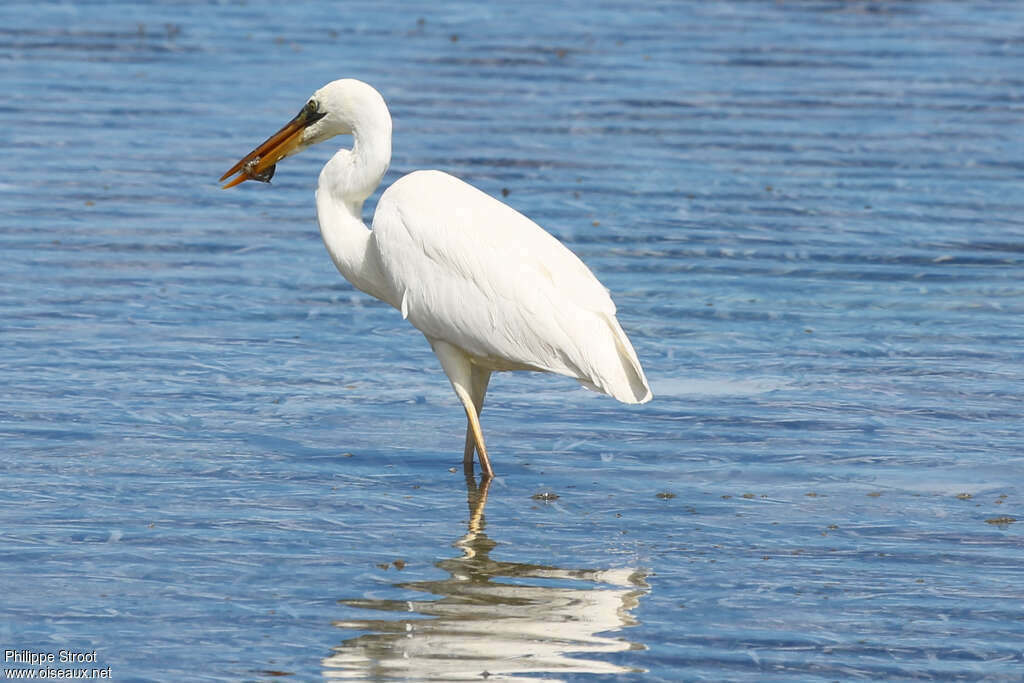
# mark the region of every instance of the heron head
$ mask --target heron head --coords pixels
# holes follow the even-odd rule
[[[239,174],[225,185],[224,190],[251,179],[268,182],[273,175],[275,166],[280,160],[337,135],[354,133],[356,129],[373,122],[384,124],[390,137],[390,115],[381,95],[368,84],[352,79],[341,79],[329,83],[316,91],[293,119],[239,161],[219,179],[223,182],[232,175]]]

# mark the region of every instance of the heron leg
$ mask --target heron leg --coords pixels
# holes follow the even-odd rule
[[[467,423],[465,439],[463,463],[465,468],[468,472],[472,472],[473,461],[475,449],[475,442],[470,422],[467,416]]]
[[[485,375],[477,375],[479,379],[476,383],[479,388],[474,393],[474,367],[466,354],[456,347],[446,342],[438,340],[430,340],[431,345],[452,385],[466,412],[468,424],[467,431],[467,443],[464,453],[464,464],[467,453],[471,464],[472,454],[468,442],[471,435],[479,459],[482,472],[485,477],[493,477],[493,473],[486,450],[482,431],[479,421],[479,410],[482,409],[483,400],[490,372],[485,370],[479,371]],[[477,407],[477,396],[480,408]]]
[[[471,395],[478,419],[482,413],[483,404],[490,377],[492,371],[471,364],[471,372],[470,385]],[[464,468],[472,469],[474,450],[476,445],[471,422],[467,419],[467,425],[464,452]]]

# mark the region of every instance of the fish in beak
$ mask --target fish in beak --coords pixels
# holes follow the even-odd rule
[[[221,183],[236,173],[239,174],[221,189],[228,189],[248,180],[257,180],[263,182],[269,182],[274,173],[276,163],[285,157],[299,150],[303,131],[309,126],[325,116],[327,112],[319,112],[317,102],[311,99],[296,116],[277,132],[239,161],[220,178]]]

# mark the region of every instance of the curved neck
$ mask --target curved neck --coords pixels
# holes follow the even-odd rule
[[[318,219],[322,236],[328,251],[341,274],[357,288],[375,297],[394,304],[384,280],[377,253],[372,247],[371,233],[362,220],[362,205],[377,188],[390,163],[391,149],[391,118],[382,102],[383,111],[372,112],[353,127],[354,144],[351,150],[341,149],[326,164],[320,174],[316,196]]]

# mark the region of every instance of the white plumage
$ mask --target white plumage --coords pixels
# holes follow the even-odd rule
[[[380,198],[370,231],[361,221],[362,203],[376,189],[390,161],[391,118],[383,98],[368,84],[346,78],[320,88],[292,121],[237,164],[221,179],[240,173],[226,188],[248,179],[268,179],[279,159],[338,134],[354,134],[353,148],[338,151],[321,172],[317,192],[318,219],[325,244],[340,272],[356,287],[392,305],[429,340],[466,411],[467,427],[464,462],[471,469],[474,446],[486,477],[492,474],[478,420],[491,371],[532,370],[562,374],[626,403],[644,403],[652,396],[635,351],[616,319],[616,309],[606,289],[575,254],[521,213],[461,180],[440,171],[414,171],[395,182]]]

